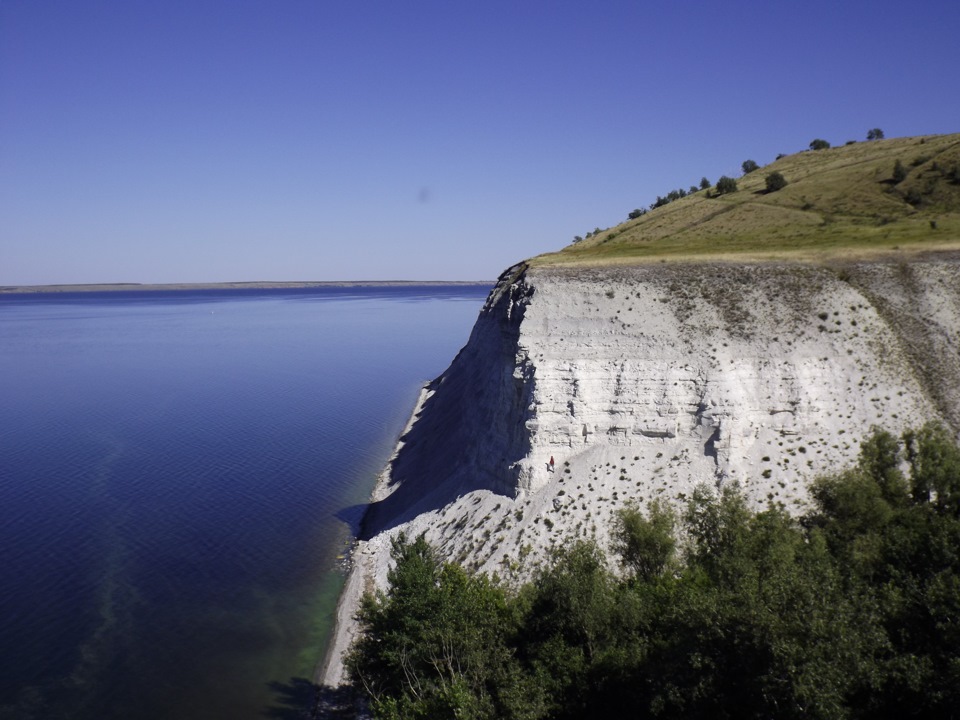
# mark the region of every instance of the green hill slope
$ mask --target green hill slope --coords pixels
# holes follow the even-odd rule
[[[792,259],[805,260],[860,257],[891,252],[908,252],[960,248],[960,134],[862,142],[823,150],[811,150],[789,155],[737,179],[738,190],[720,195],[714,187],[696,192],[566,248],[534,259],[533,264],[600,264],[672,259]],[[788,181],[786,186],[774,192],[767,191],[766,177],[777,171]]]

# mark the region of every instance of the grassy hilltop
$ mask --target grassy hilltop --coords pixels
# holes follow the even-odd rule
[[[690,194],[558,251],[533,258],[533,265],[621,264],[653,260],[760,259],[851,259],[895,252],[910,252],[960,248],[960,134],[856,142],[840,147],[805,151],[782,157],[736,179],[737,190],[720,193],[716,185]],[[781,190],[767,190],[767,176],[777,172],[788,182]]]

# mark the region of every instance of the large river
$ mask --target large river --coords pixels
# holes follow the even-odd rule
[[[269,291],[127,292],[0,296],[0,693],[0,718],[240,720],[291,714],[324,649],[341,580],[335,562],[424,382],[441,373],[466,341],[489,287],[403,286]]]

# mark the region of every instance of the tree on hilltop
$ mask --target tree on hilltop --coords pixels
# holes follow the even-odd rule
[[[828,149],[831,147],[829,142],[820,138],[812,140],[809,146],[811,150],[819,150]]]
[[[742,163],[742,171],[744,175],[748,174],[760,168],[755,161],[748,159]]]
[[[727,176],[721,176],[716,185],[717,194],[719,195],[738,191],[736,180]]]
[[[884,133],[882,129],[878,128],[875,128],[868,131],[867,136],[867,140],[870,141],[884,139]]]

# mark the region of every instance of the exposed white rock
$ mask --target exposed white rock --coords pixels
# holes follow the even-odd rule
[[[802,512],[809,480],[853,463],[860,441],[874,424],[896,432],[935,419],[960,428],[960,262],[944,260],[853,265],[839,271],[807,265],[664,265],[601,269],[510,269],[491,294],[466,345],[447,371],[424,390],[415,414],[381,480],[366,518],[355,570],[341,602],[338,638],[321,679],[331,685],[341,681],[338,655],[349,641],[356,599],[365,587],[385,587],[391,538],[401,531],[413,536],[422,532],[447,558],[513,582],[526,579],[550,549],[575,537],[594,537],[604,545],[613,512],[630,499],[642,505],[657,497],[682,504],[697,484],[739,482],[757,507],[772,501]]]

